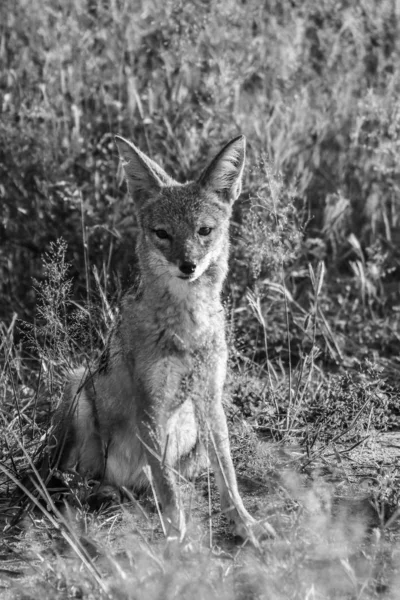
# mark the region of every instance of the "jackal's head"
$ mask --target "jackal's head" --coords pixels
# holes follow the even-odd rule
[[[161,279],[166,278],[172,287],[178,284],[190,286],[200,278],[205,278],[211,283],[222,283],[227,270],[229,220],[233,203],[240,194],[245,157],[245,139],[242,135],[229,142],[217,155],[196,181],[180,184],[172,178],[158,165],[127,140],[117,136],[116,141],[139,223],[140,233],[137,248],[143,274]]]

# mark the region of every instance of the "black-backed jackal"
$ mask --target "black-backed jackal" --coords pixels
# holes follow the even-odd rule
[[[138,290],[124,297],[119,321],[111,333],[102,359],[91,373],[81,369],[73,373],[55,418],[55,430],[58,441],[57,458],[61,469],[75,468],[82,474],[101,480],[101,490],[106,491],[111,488],[136,490],[148,484],[145,465],[150,467],[155,489],[162,507],[165,529],[170,537],[183,536],[186,522],[177,491],[177,477],[191,474],[207,455],[216,474],[222,509],[232,524],[234,532],[242,537],[253,537],[256,522],[246,510],[240,497],[231,456],[227,425],[222,399],[227,363],[224,312],[220,298],[221,290],[228,268],[229,236],[228,231],[232,205],[240,193],[245,157],[245,138],[241,136],[229,141],[195,182],[180,184],[132,144],[119,136],[116,140],[139,227],[137,250],[141,282]]]

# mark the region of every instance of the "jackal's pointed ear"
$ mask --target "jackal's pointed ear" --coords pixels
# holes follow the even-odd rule
[[[246,138],[242,135],[229,142],[218,154],[204,171],[199,180],[199,184],[203,187],[219,194],[227,200],[232,202],[236,200],[240,194],[242,183],[242,178],[245,160],[246,146]]]
[[[158,165],[137,148],[130,142],[119,136],[115,136],[116,143],[125,173],[130,193],[147,193],[158,190],[164,186],[169,186],[177,183]]]

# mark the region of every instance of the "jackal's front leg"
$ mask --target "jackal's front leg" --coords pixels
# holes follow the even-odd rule
[[[168,539],[177,539],[182,540],[186,531],[184,511],[183,511],[179,497],[173,458],[168,438],[164,434],[163,427],[159,427],[152,421],[145,419],[141,425],[141,440],[144,446],[148,465],[150,469],[148,476],[156,495],[155,501],[161,503],[163,526],[164,531]]]
[[[166,463],[162,464],[158,458],[148,456],[148,462],[151,469],[151,475],[155,485],[156,499],[161,503],[163,526],[165,534],[168,539],[177,539],[182,540],[186,532],[186,528],[184,512],[181,506],[177,489],[176,477],[171,466]]]
[[[238,489],[236,476],[231,455],[228,428],[221,398],[214,398],[210,416],[210,457],[220,494],[221,509],[226,515],[232,526],[234,534],[244,539],[250,538],[254,541],[256,537],[274,536],[274,529],[266,523],[259,523],[249,514],[244,505]]]

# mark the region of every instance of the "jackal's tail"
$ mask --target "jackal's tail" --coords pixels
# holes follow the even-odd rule
[[[27,511],[35,507],[43,511],[50,511],[59,505],[68,488],[58,469],[62,456],[62,452],[64,444],[60,443],[59,427],[52,427],[50,434],[37,451],[35,457],[29,459],[29,467],[19,479],[15,478],[15,487],[10,500],[10,509],[15,511],[9,524],[10,527],[17,525]]]

